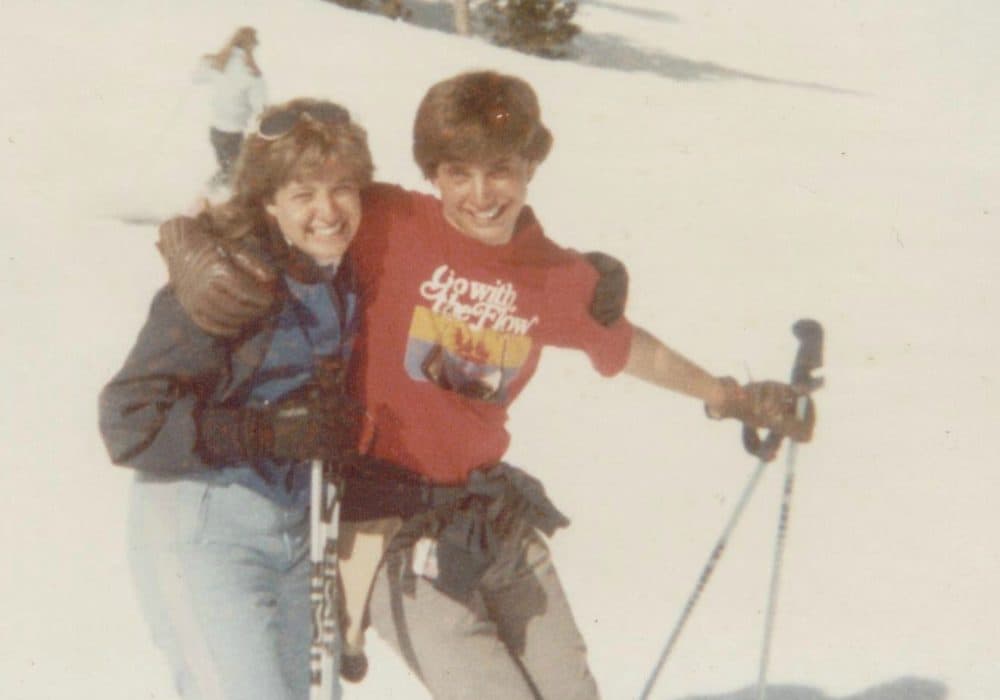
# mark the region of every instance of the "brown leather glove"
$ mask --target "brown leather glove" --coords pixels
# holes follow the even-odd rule
[[[725,397],[722,403],[713,407],[706,406],[706,414],[715,419],[734,418],[751,427],[772,430],[799,442],[810,441],[815,421],[815,413],[811,399],[804,392],[789,384],[775,381],[751,382],[741,387],[732,377],[721,378],[725,391]],[[805,416],[797,416],[797,401],[803,395],[807,402]]]
[[[621,261],[603,252],[595,251],[584,253],[584,257],[599,273],[600,277],[595,287],[590,307],[590,313],[592,317],[604,326],[609,326],[623,316],[628,294],[629,279],[627,270]]]
[[[159,229],[158,247],[167,264],[169,277],[181,306],[198,326],[214,336],[235,337],[250,323],[265,315],[276,301],[277,275],[266,263],[233,242],[218,238],[205,230],[197,219],[178,217],[164,222]]]

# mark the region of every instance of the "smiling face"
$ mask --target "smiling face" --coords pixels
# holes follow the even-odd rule
[[[535,165],[520,155],[512,155],[483,163],[459,161],[446,161],[439,164],[432,182],[439,191],[445,218],[463,234],[488,245],[504,245],[512,240],[518,218],[526,202],[528,185],[534,172]]]
[[[331,159],[315,173],[294,179],[280,187],[265,210],[277,223],[287,242],[308,255],[319,265],[339,263],[358,229],[361,219],[360,185],[348,166],[337,159]]]

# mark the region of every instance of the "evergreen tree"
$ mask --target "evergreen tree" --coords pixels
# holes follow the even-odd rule
[[[570,41],[581,29],[571,21],[577,9],[577,0],[485,0],[480,7],[479,15],[489,37],[493,42],[501,46],[508,46],[525,52],[548,57],[563,57],[568,51]]]

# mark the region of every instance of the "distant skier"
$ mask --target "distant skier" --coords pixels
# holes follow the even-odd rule
[[[264,107],[267,97],[266,85],[253,53],[258,43],[256,31],[253,27],[240,27],[218,52],[203,56],[194,74],[194,82],[199,83],[209,83],[212,90],[210,140],[216,155],[219,169],[209,184],[215,186],[227,185],[243,139],[244,132]]]
[[[529,183],[553,143],[532,88],[520,78],[478,71],[438,83],[423,98],[414,125],[414,156],[441,198],[376,183],[363,192],[364,221],[352,253],[358,265],[364,319],[352,380],[375,424],[369,459],[347,475],[342,516],[348,530],[390,539],[370,593],[368,614],[373,628],[402,654],[435,698],[522,699],[599,697],[585,648],[542,535],[568,523],[535,479],[502,461],[510,439],[505,428],[508,408],[533,376],[545,345],[582,349],[601,374],[627,373],[703,401],[711,417],[728,417],[806,440],[812,428],[794,415],[798,390],[782,382],[755,382],[742,387],[730,378],[714,377],[623,318],[602,323],[594,317],[592,301],[600,276],[584,257],[549,240],[526,203]],[[218,251],[190,266],[185,250],[216,250],[198,222],[175,220],[160,229],[176,248],[167,257],[172,279],[190,312],[207,328],[232,333],[241,317],[253,316],[252,281]],[[342,559],[345,587],[355,554]]]
[[[185,313],[172,286],[157,292],[147,320],[125,364],[100,394],[100,429],[112,461],[136,469],[129,519],[129,557],[142,606],[157,643],[167,654],[181,697],[202,700],[306,700],[310,685],[309,460],[339,461],[357,442],[362,420],[359,405],[344,394],[339,377],[353,347],[359,307],[352,263],[345,255],[361,220],[360,190],[371,181],[373,167],[365,133],[342,107],[328,102],[297,100],[264,111],[258,132],[248,137],[234,171],[234,198],[199,215],[199,223],[210,230],[219,231],[274,269],[270,290],[274,304],[237,339],[222,339],[202,331]],[[340,693],[334,668],[335,697]]]

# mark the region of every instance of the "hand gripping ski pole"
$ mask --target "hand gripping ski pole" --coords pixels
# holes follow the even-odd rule
[[[310,685],[309,700],[330,700],[338,683],[337,673],[339,650],[338,629],[338,616],[337,543],[339,512],[338,489],[332,475],[321,460],[315,459],[311,464],[310,543],[311,576],[310,583],[310,599],[312,618],[312,638],[310,648]]]
[[[768,463],[774,459],[783,436],[772,432],[762,442],[754,429],[744,427],[743,438],[745,448],[760,459],[747,483],[721,535],[717,541],[667,641],[640,695],[641,700],[648,699],[665,664],[724,551],[729,539],[739,520]],[[792,373],[792,383],[810,391],[820,386],[823,380],[811,378],[811,371],[822,366],[822,328],[816,321],[800,320],[792,328],[800,343]],[[786,479],[775,564],[773,568],[769,610],[758,682],[758,698],[763,698],[762,690],[766,683],[766,669],[768,661],[773,613],[776,603],[777,579],[791,494],[791,483]],[[798,400],[797,409],[800,418],[805,418],[805,410],[813,410],[807,395]],[[790,447],[789,458],[794,465],[794,441]]]
[[[810,372],[822,366],[822,355],[823,333],[822,326],[814,320],[802,319],[794,324],[792,330],[800,343],[791,374],[791,385],[802,391],[797,407],[798,418],[803,421],[813,409],[808,394],[822,386],[822,378],[813,378]],[[756,429],[744,424],[742,436],[745,449],[753,455],[764,461],[773,461],[785,435],[775,431],[769,431],[765,438],[761,439]]]

